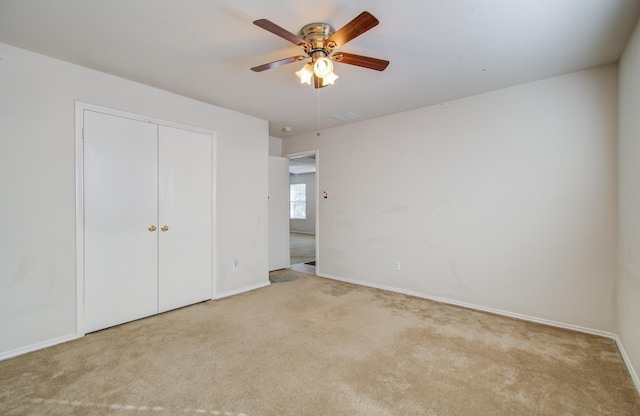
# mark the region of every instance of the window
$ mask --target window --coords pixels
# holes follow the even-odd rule
[[[306,184],[290,184],[290,219],[306,219]]]

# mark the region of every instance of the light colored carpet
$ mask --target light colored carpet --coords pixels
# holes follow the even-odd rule
[[[275,415],[483,415],[640,415],[640,400],[613,340],[482,313],[420,299],[301,274],[298,279],[220,300],[207,302],[88,335],[81,339],[0,362],[0,415],[217,415],[234,416]]]
[[[290,233],[290,265],[304,263],[315,260],[316,253],[315,248],[315,235],[298,233]]]

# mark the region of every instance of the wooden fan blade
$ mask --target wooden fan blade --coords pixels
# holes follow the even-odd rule
[[[379,24],[378,19],[366,11],[365,11],[355,18],[328,38],[326,44],[332,43],[332,49],[338,48],[360,35]]]
[[[337,62],[358,66],[379,71],[385,70],[389,64],[389,61],[353,54],[339,52],[341,53],[336,53],[332,58]]]
[[[300,55],[283,59],[265,64],[261,65],[251,68],[252,71],[256,72],[260,72],[294,62],[300,61],[306,58]]]
[[[260,19],[253,22],[256,25],[296,45],[301,46],[305,45],[306,41],[298,36],[292,33],[272,22],[266,19]]]

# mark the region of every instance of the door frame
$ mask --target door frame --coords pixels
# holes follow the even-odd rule
[[[290,250],[291,246],[290,237],[290,219],[288,199],[289,192],[289,167],[290,159],[280,156],[269,155],[268,213],[269,217],[268,220],[269,250],[268,266],[269,272],[290,267]],[[286,262],[285,259],[285,254],[282,250],[284,241],[274,236],[286,238]],[[283,262],[274,261],[274,258]],[[281,189],[279,185],[284,185]],[[280,255],[274,255],[275,252]]]
[[[84,254],[85,242],[84,237],[85,233],[84,226],[84,143],[83,139],[84,117],[84,111],[92,111],[108,115],[196,132],[211,136],[212,144],[212,167],[211,171],[212,179],[211,222],[212,226],[211,241],[212,252],[211,257],[211,276],[212,282],[211,299],[215,299],[217,295],[217,276],[216,269],[217,263],[216,252],[216,207],[217,137],[215,131],[186,125],[156,118],[87,103],[75,100],[75,175],[76,197],[75,203],[76,239],[76,336],[81,337],[85,335],[85,309],[84,305],[85,291],[85,275]]]
[[[315,243],[316,275],[320,275],[320,265],[321,263],[319,245],[320,247],[320,203],[321,197],[320,186],[320,153],[319,149],[305,151],[285,154],[282,157],[289,159],[300,157],[313,155],[315,159],[316,176],[315,177],[316,191],[315,214]]]

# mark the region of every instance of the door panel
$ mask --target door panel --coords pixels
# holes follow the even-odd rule
[[[158,312],[157,287],[157,245],[158,231],[148,231],[149,226],[157,226],[157,125],[85,110],[84,115],[84,180],[85,258],[85,330],[90,332],[154,314]]]
[[[163,126],[159,126],[159,286],[159,311],[161,312],[210,299],[212,294],[212,194],[213,190],[212,177],[212,139],[210,135]],[[164,226],[169,227],[165,232],[160,229]]]
[[[289,201],[289,159],[281,157],[269,156],[269,163],[269,246],[269,271],[287,268],[290,266]]]

